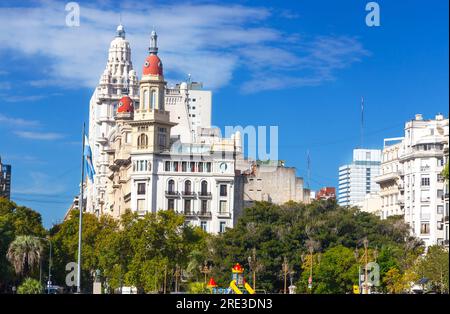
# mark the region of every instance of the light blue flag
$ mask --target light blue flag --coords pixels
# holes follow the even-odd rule
[[[86,174],[92,183],[94,180],[94,178],[95,172],[92,160],[92,153],[87,136],[85,134],[85,145],[84,152],[85,162],[85,166]]]

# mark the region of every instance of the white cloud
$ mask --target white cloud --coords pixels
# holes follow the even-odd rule
[[[29,8],[1,7],[0,12],[3,21],[0,25],[0,49],[12,49],[29,56],[46,57],[50,65],[48,69],[38,68],[36,74],[44,77],[35,77],[30,84],[35,87],[58,85],[66,87],[95,87],[106,63],[107,51],[121,12],[132,49],[134,67],[139,72],[147,51],[150,31],[154,25],[159,34],[160,53],[169,81],[184,79],[189,72],[195,80],[203,81],[208,88],[217,88],[227,85],[232,79],[235,72],[241,69],[248,70],[252,79],[243,86],[247,91],[257,91],[250,86],[260,86],[264,89],[283,88],[279,83],[261,86],[260,78],[266,64],[274,75],[302,86],[304,82],[314,81],[319,84],[333,77],[334,71],[349,65],[362,57],[366,53],[356,39],[346,37],[324,38],[311,38],[309,42],[302,42],[298,34],[284,33],[268,25],[274,13],[291,19],[299,16],[296,12],[277,12],[268,8],[220,4],[180,4],[162,5],[125,1],[121,8],[107,2],[97,3],[97,7],[81,4],[81,26],[72,28],[65,26],[65,13],[63,3],[54,1],[38,1],[36,6]],[[35,64],[43,64],[39,59]]]
[[[64,137],[65,136],[59,133],[46,132],[26,131],[15,131],[14,133],[18,136],[25,139],[40,140],[46,140],[50,141],[60,139]]]
[[[3,125],[18,127],[33,127],[40,126],[40,122],[35,120],[28,120],[20,118],[12,118],[0,113],[0,126],[5,126]]]
[[[27,186],[19,186],[13,189],[13,194],[28,195],[37,195],[42,196],[49,195],[57,195],[60,193],[65,192],[66,188],[61,182],[60,180],[55,180],[45,173],[37,171],[33,171],[29,173],[29,178]],[[57,185],[52,183],[57,182]]]

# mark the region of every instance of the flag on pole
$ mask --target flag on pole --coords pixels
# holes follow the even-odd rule
[[[86,133],[85,136],[85,145],[84,149],[85,167],[86,173],[91,182],[93,182],[94,178],[95,172],[92,160],[92,153]]]

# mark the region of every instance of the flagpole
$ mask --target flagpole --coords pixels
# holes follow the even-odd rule
[[[77,294],[81,293],[81,252],[82,232],[82,225],[83,207],[83,203],[84,181],[84,170],[85,166],[84,162],[85,158],[84,156],[85,146],[85,123],[83,123],[82,144],[82,149],[81,174],[80,197],[78,204],[79,204],[79,219],[78,242],[78,250],[77,273]]]

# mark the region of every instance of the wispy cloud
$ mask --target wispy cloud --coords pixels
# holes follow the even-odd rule
[[[55,180],[47,174],[42,172],[37,171],[33,171],[29,173],[30,178],[27,185],[22,187],[22,186],[15,187],[12,194],[32,195],[36,195],[43,196],[48,195],[48,196],[52,195],[56,195],[59,193],[65,192],[66,188],[59,180],[57,184],[54,184]]]
[[[5,126],[5,125],[9,126],[20,127],[36,127],[41,125],[42,124],[38,121],[34,120],[25,120],[27,119],[9,117],[5,115],[0,113],[0,126]]]
[[[18,136],[25,139],[39,140],[43,140],[50,141],[59,139],[64,138],[64,135],[59,133],[46,132],[26,131],[15,131],[14,133]]]
[[[217,88],[227,85],[233,78],[236,71],[243,69],[249,72],[250,80],[244,83],[242,90],[252,92],[262,89],[277,89],[285,87],[280,81],[289,81],[297,86],[323,83],[335,77],[335,72],[356,62],[367,54],[357,39],[345,36],[325,37],[301,37],[294,33],[285,33],[270,25],[270,19],[275,15],[284,18],[298,18],[300,13],[267,8],[228,4],[182,3],[163,5],[127,1],[117,8],[117,3],[104,2],[96,7],[84,3],[81,8],[81,27],[66,27],[64,6],[59,1],[36,1],[36,6],[28,8],[0,7],[0,16],[5,17],[0,25],[1,49],[12,49],[26,55],[39,55],[49,62],[48,70],[38,74],[42,77],[32,79],[31,86],[42,87],[49,85],[60,85],[66,87],[95,87],[106,63],[107,51],[119,17],[118,12],[122,12],[122,17],[132,49],[135,68],[139,71],[146,54],[150,31],[154,25],[160,36],[160,54],[165,66],[166,76],[169,81],[184,79],[189,72],[195,80],[203,81],[208,88]],[[263,85],[259,79],[265,68],[270,70],[270,77]]]

